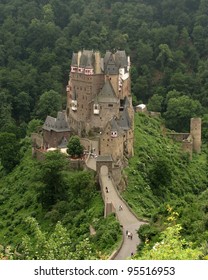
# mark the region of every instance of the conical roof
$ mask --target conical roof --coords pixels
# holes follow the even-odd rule
[[[116,95],[114,90],[110,82],[111,81],[107,79],[103,87],[98,96],[98,101],[101,102],[114,103],[118,103],[119,101],[119,100]]]

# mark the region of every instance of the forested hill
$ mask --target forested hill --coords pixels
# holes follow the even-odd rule
[[[207,41],[208,25],[208,0],[128,0],[122,1],[100,0],[1,0],[0,9],[0,131],[14,132],[20,137],[24,136],[26,125],[31,119],[38,118],[43,120],[47,114],[55,115],[57,110],[65,107],[65,87],[67,82],[72,52],[82,49],[95,49],[103,52],[107,50],[124,49],[131,56],[132,68],[132,91],[134,95],[134,101],[148,103],[151,110],[161,111],[169,127],[178,131],[187,131],[190,116],[203,116],[204,128],[208,119],[207,114],[208,100],[207,96],[208,80],[207,63],[208,47]],[[177,107],[177,111],[172,109]]]

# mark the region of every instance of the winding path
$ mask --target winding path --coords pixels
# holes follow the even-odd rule
[[[107,203],[112,202],[113,206],[115,207],[116,215],[123,229],[123,243],[119,251],[113,258],[113,259],[118,260],[124,260],[130,258],[132,253],[135,254],[136,250],[137,250],[137,246],[140,242],[140,240],[137,233],[138,228],[145,223],[137,219],[135,215],[130,211],[130,209],[126,203],[121,198],[118,192],[111,179],[109,179],[107,174],[103,171],[103,173],[101,170],[100,180],[101,178],[103,188],[104,188],[103,192],[105,195],[105,199]],[[92,157],[87,163],[88,167],[94,170],[96,170],[96,160]],[[126,235],[126,231],[128,231],[132,233],[133,234],[133,238],[131,239]],[[106,194],[105,187],[108,187],[109,192],[107,193]],[[122,205],[122,210],[118,210],[120,205]]]

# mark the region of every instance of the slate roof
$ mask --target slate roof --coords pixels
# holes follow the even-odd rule
[[[118,124],[117,120],[114,118],[112,118],[109,122],[111,127],[111,131],[117,131],[117,134],[118,136],[123,134],[123,130],[122,129]]]
[[[104,161],[112,162],[113,160],[110,154],[109,156],[105,155],[107,156],[98,156],[96,159],[96,161],[100,162],[101,160],[101,162]]]
[[[127,57],[125,51],[118,51],[114,54],[108,51],[107,51],[105,55],[103,60],[104,62],[104,70],[106,74],[118,74],[119,68],[125,68],[128,66],[128,62]]]
[[[117,51],[115,54],[109,51],[108,50],[105,54],[104,58],[101,58],[101,68],[107,75],[107,73],[112,74],[118,74],[119,68],[124,68],[128,66],[128,62],[127,57],[125,51]],[[95,63],[95,58],[94,51],[92,50],[83,50],[80,57],[80,61],[78,63],[78,53],[73,53],[72,58],[71,65],[77,67],[79,63],[80,68],[81,67],[86,68],[93,68]]]
[[[125,95],[124,102],[124,106],[125,108],[130,106],[130,104],[129,100]]]
[[[119,127],[120,127],[124,130],[129,130],[131,126],[131,122],[127,109],[124,109],[118,121],[118,123]]]
[[[57,117],[58,118],[56,118],[49,116],[48,115],[43,125],[43,129],[49,131],[54,131],[59,132],[70,131],[70,128],[66,119],[66,116],[64,112],[58,112]]]
[[[106,80],[106,81],[102,89],[98,95],[98,102],[114,103],[118,103],[119,101],[119,100],[116,95],[114,90],[109,80]]]
[[[80,67],[87,68],[93,68],[94,63],[95,59],[94,56],[94,52],[91,50],[83,50],[81,53],[79,64]],[[71,65],[74,66],[78,66],[78,53],[73,53],[72,58]]]
[[[125,51],[117,51],[115,54],[115,59],[116,65],[120,68],[124,68],[128,66],[128,62],[127,57]]]
[[[74,66],[78,66],[78,54],[77,53],[73,53],[72,58],[71,65]]]
[[[81,54],[79,66],[82,67],[93,67],[94,61],[94,55],[93,51],[87,50],[83,50],[82,54]]]

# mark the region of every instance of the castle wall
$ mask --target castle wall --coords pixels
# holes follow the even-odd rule
[[[197,153],[200,153],[201,151],[201,118],[191,118],[190,128],[190,132],[193,138],[193,151]]]
[[[178,133],[174,132],[176,133],[167,133],[167,137],[168,136],[174,140],[180,142],[186,139],[187,139],[190,134],[191,133]]]
[[[38,147],[42,147],[43,145],[43,136],[40,134],[36,133],[32,133],[31,135],[32,143],[32,144],[35,148],[36,146]]]
[[[123,136],[122,134],[117,136],[118,137],[111,137],[111,131],[109,127],[105,131],[101,136],[100,139],[100,155],[111,155],[114,161],[116,161],[123,157]]]
[[[133,132],[130,128],[130,130],[126,131],[124,135],[125,137],[123,138],[124,144],[124,148],[125,154],[128,158],[129,157],[133,156],[133,151],[134,137]]]
[[[130,86],[130,79],[129,78],[123,81],[122,91],[122,95],[121,98],[122,98],[126,97],[124,96],[129,97],[131,91]]]
[[[88,121],[92,113],[92,109],[90,105],[89,105],[91,102],[99,92],[103,86],[104,82],[104,76],[103,74],[91,75],[87,75],[76,73],[71,73],[71,78],[69,86],[70,87],[67,95],[68,97],[67,103],[67,107],[69,110],[70,114],[73,118],[75,120],[80,122],[84,121],[85,122],[88,118]],[[73,93],[76,93],[77,103],[77,110],[75,111],[72,110],[71,106],[73,95]]]
[[[113,107],[109,107],[109,104],[110,103],[101,103],[100,101],[100,108],[99,115],[92,115],[91,120],[91,125],[92,129],[94,126],[95,128],[97,127],[101,128],[101,130],[105,127],[106,123],[111,119],[112,119],[113,116],[117,116],[118,118],[119,113],[119,109],[120,105],[118,102],[117,104],[115,103],[110,104]]]
[[[91,143],[89,139],[85,138],[81,138],[80,141],[81,145],[85,147],[83,148],[88,151],[92,150],[91,149]]]

